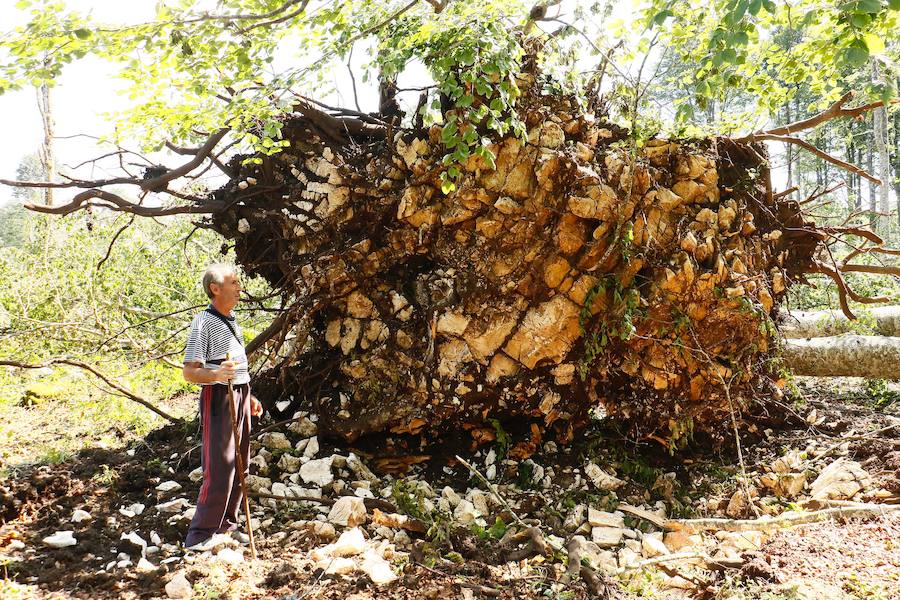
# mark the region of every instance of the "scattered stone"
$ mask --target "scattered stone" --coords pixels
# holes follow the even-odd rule
[[[156,566],[144,557],[141,557],[138,562],[136,568],[137,572],[147,573],[156,570]]]
[[[244,559],[242,552],[228,547],[224,547],[217,552],[216,557],[216,561],[233,565],[241,563],[245,560]]]
[[[329,559],[325,559],[319,562],[318,566],[325,569],[326,574],[348,575],[354,573],[357,569],[356,564],[352,559],[340,557]]]
[[[473,503],[468,500],[460,500],[454,511],[454,517],[460,524],[469,524],[474,522],[481,515],[477,512]]]
[[[49,547],[58,549],[76,545],[77,541],[73,534],[73,530],[66,530],[64,531],[58,531],[51,535],[43,538],[42,542]]]
[[[284,433],[280,432],[268,432],[263,434],[259,437],[259,441],[262,446],[270,450],[288,450],[292,447],[290,442]]]
[[[120,539],[122,541],[126,541],[132,544],[140,550],[142,557],[145,552],[147,547],[147,543],[141,536],[134,532],[130,532],[128,533],[122,533]]]
[[[312,458],[319,452],[320,448],[318,438],[314,436],[309,439],[307,443],[303,452],[303,456],[310,458]]]
[[[394,572],[390,565],[383,557],[370,548],[363,556],[360,568],[372,581],[377,586],[381,586],[389,584],[396,580],[397,576]]]
[[[157,505],[156,508],[160,513],[179,513],[191,504],[184,498],[178,498],[173,500],[163,503]]]
[[[196,483],[200,481],[203,477],[203,472],[202,467],[197,467],[189,473],[188,477],[192,482]]]
[[[347,527],[353,527],[365,523],[366,519],[366,510],[363,498],[352,496],[341,496],[334,504],[328,514],[328,521],[336,525]]]
[[[301,462],[300,458],[289,454],[284,454],[279,461],[278,464],[279,469],[284,473],[297,473],[301,466]]]
[[[154,531],[152,531],[150,535],[150,540],[152,544],[156,546],[160,546],[162,542],[162,541],[159,535]]]
[[[355,527],[344,532],[333,545],[329,550],[332,556],[339,557],[355,556],[365,551],[366,547],[366,541],[360,528]]]
[[[245,481],[247,488],[250,492],[263,492],[270,491],[272,487],[272,480],[268,478],[256,475],[248,475],[245,479]]]
[[[360,479],[374,483],[378,482],[378,478],[354,453],[350,453],[346,459],[348,468]]]
[[[183,571],[178,571],[165,586],[165,591],[169,599],[185,599],[190,598],[193,592],[191,584],[187,579]]]
[[[872,484],[871,478],[858,462],[842,458],[833,462],[825,468],[811,485],[811,494],[814,499],[851,499],[858,493]]]
[[[72,514],[71,521],[74,523],[80,523],[84,521],[89,521],[92,519],[92,515],[88,512],[84,510],[80,509],[76,509]]]
[[[317,434],[317,426],[308,417],[304,417],[299,420],[293,422],[286,428],[289,430],[300,435],[302,438],[308,438]]]
[[[663,542],[662,533],[645,533],[642,538],[641,541],[642,554],[648,558],[652,558],[657,556],[669,554],[669,550]]]
[[[605,527],[624,528],[625,525],[623,516],[608,512],[600,511],[589,506],[587,521],[593,527]]]
[[[315,484],[321,487],[328,485],[334,480],[331,468],[332,466],[333,457],[327,457],[321,459],[311,460],[301,466],[299,473],[302,480],[306,483]]]
[[[584,472],[594,485],[599,489],[607,491],[611,491],[617,489],[623,485],[623,481],[607,473],[594,463],[590,462],[584,467]]]
[[[177,482],[171,480],[163,482],[156,486],[156,490],[162,493],[169,493],[176,492],[182,489],[182,485]]]
[[[141,503],[135,503],[125,507],[120,508],[118,512],[128,518],[132,518],[141,515],[145,509],[145,505]]]
[[[606,548],[618,546],[622,541],[624,534],[624,528],[608,527],[592,527],[591,534],[592,541],[602,548]]]

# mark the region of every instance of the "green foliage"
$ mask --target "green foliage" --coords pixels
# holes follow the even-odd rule
[[[492,526],[486,528],[474,523],[471,526],[472,531],[477,538],[483,541],[499,541],[506,533],[508,528],[505,522],[501,519],[498,516]]]
[[[808,89],[821,106],[834,101],[848,90],[843,76],[848,70],[863,69],[871,60],[883,57],[886,51],[886,40],[892,40],[900,26],[900,13],[890,1],[866,0],[832,3],[804,0],[777,3],[770,0],[719,0],[703,5],[661,0],[652,0],[646,5],[644,26],[660,36],[664,44],[674,52],[679,62],[689,66],[667,82],[682,86],[688,94],[677,99],[680,120],[687,120],[693,115],[692,104],[704,111],[711,101],[724,101],[735,89],[747,95],[765,112],[773,113],[802,89]],[[873,98],[888,99],[897,93],[892,84],[885,81],[879,88],[869,90]]]
[[[584,382],[595,360],[603,354],[610,343],[615,340],[628,341],[636,332],[635,320],[640,316],[640,293],[636,287],[623,288],[620,281],[613,275],[605,275],[588,292],[579,315],[579,323],[584,336],[586,349],[585,354],[579,365],[579,375]],[[606,294],[608,308],[598,319],[592,319],[591,308],[598,294]]]
[[[512,441],[511,436],[507,433],[498,419],[490,419],[489,421],[493,427],[495,432],[495,435],[497,459],[501,461],[505,458]]]

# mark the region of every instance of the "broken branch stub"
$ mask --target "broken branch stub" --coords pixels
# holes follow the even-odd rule
[[[475,444],[495,439],[494,418],[508,428],[517,422],[528,438],[510,452],[524,457],[549,435],[568,442],[596,406],[638,425],[642,434],[676,443],[701,430],[721,437],[730,413],[722,380],[736,401],[772,393],[766,366],[777,335],[769,320],[790,283],[808,271],[826,236],[804,221],[798,203],[773,196],[764,146],[722,138],[709,140],[650,140],[632,156],[627,134],[596,115],[582,113],[573,97],[543,95],[534,75],[523,75],[518,114],[527,126],[527,139],[494,139],[495,168],[476,155],[462,163],[454,192],[441,192],[441,128],[373,134],[362,130],[322,133],[323,124],[305,113],[288,119],[282,131],[290,146],[276,156],[260,156],[261,164],[231,161],[237,176],[214,197],[231,207],[212,216],[213,227],[234,241],[238,259],[248,273],[262,275],[290,299],[281,333],[273,336],[260,348],[274,366],[263,373],[257,388],[268,404],[293,398],[289,411],[304,402],[319,413],[322,431],[349,439],[376,432],[419,435],[438,443],[451,431],[467,430]]]

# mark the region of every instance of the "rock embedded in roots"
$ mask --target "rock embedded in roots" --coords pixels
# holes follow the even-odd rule
[[[462,164],[455,191],[442,193],[440,128],[392,133],[392,138],[340,144],[322,138],[307,117],[292,117],[283,126],[290,148],[255,165],[234,161],[238,176],[217,194],[237,204],[214,217],[213,227],[234,240],[238,260],[250,274],[260,274],[290,297],[285,328],[267,346],[273,368],[263,374],[255,390],[269,403],[294,397],[288,414],[302,402],[318,411],[320,433],[353,439],[371,433],[420,435],[430,443],[462,429],[477,443],[494,440],[504,423],[520,430],[512,457],[525,457],[548,436],[569,442],[594,407],[631,422],[643,435],[675,446],[700,431],[722,437],[732,407],[774,390],[767,370],[775,333],[769,322],[794,275],[807,265],[818,241],[804,232],[798,206],[772,197],[764,147],[725,140],[649,140],[633,159],[622,131],[578,110],[571,98],[541,95],[524,80],[521,115],[528,127],[528,143],[510,137],[492,143],[496,169],[475,155]],[[236,184],[249,176],[259,182],[245,191]],[[790,235],[770,235],[794,225]]]

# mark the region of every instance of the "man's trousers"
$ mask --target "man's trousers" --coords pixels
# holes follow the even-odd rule
[[[200,397],[200,415],[202,432],[201,459],[203,477],[195,512],[188,531],[185,546],[190,546],[204,541],[216,533],[233,531],[237,529],[238,515],[242,498],[235,460],[235,450],[230,413],[227,402],[228,389],[226,385],[203,385]],[[246,477],[249,460],[250,426],[251,422],[249,384],[234,386],[234,402],[240,446]]]

